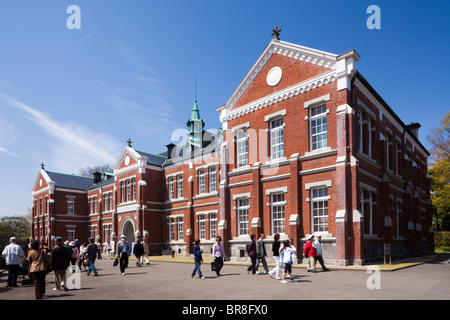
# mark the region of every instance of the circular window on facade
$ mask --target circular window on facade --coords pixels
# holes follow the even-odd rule
[[[266,80],[269,86],[276,86],[280,81],[282,77],[282,72],[281,68],[277,67],[274,67],[268,72]]]

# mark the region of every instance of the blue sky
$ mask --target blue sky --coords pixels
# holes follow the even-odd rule
[[[271,1],[261,0],[229,1],[193,0],[189,1],[147,0],[120,1],[116,0],[61,0],[45,1],[1,0],[0,5],[0,178],[0,216],[26,214],[31,204],[31,191],[41,162],[45,162],[47,170],[75,174],[82,168],[108,163],[114,165],[130,137],[136,149],[156,153],[163,151],[177,129],[184,129],[194,102],[194,79],[197,74],[197,94],[200,111],[208,130],[220,127],[216,108],[224,104],[270,41],[273,26],[281,28],[281,40],[338,54],[354,49],[362,57],[356,67],[405,123],[421,122],[420,139],[427,148],[426,136],[450,108],[449,101],[450,5],[450,1],[345,1]],[[370,15],[366,11],[371,4],[379,5],[381,12],[381,29],[369,30],[365,24]],[[81,29],[68,30],[66,22],[71,15],[65,12],[70,5],[78,5],[81,11]]]

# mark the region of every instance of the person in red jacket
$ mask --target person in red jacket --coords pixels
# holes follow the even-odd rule
[[[307,271],[310,272],[315,272],[317,271],[315,267],[316,260],[315,258],[317,254],[316,249],[313,244],[314,240],[314,235],[311,235],[305,245],[303,251],[304,256],[309,259],[309,261]]]

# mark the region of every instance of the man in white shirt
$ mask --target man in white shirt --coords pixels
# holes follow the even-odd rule
[[[329,271],[329,269],[325,267],[324,261],[322,257],[322,247],[321,240],[321,236],[320,234],[316,236],[313,246],[316,248],[317,255],[315,258],[317,262],[318,260],[324,272],[325,271]]]
[[[19,270],[20,258],[24,253],[21,247],[16,244],[17,239],[14,237],[10,237],[10,244],[5,247],[2,253],[2,255],[5,259],[6,264],[8,268],[8,273],[7,288],[12,287],[17,287],[17,281]]]

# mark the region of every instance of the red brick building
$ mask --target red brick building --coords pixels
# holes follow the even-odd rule
[[[300,250],[310,234],[322,234],[325,262],[340,265],[357,264],[382,259],[387,248],[395,258],[434,251],[429,182],[426,170],[429,153],[418,140],[418,124],[405,125],[356,69],[359,56],[354,50],[338,55],[273,39],[269,44],[226,103],[217,109],[223,126],[215,134],[205,132],[196,101],[188,124],[188,138],[183,145],[168,144],[166,152],[156,155],[136,150],[129,145],[125,148],[112,173],[97,174],[94,178],[76,177],[40,170],[33,191],[33,217],[32,236],[38,239],[58,235],[68,238],[94,236],[103,240],[115,240],[119,234],[126,234],[131,242],[138,236],[145,236],[155,254],[169,247],[180,255],[190,254],[194,239],[201,239],[206,253],[210,252],[216,234],[222,236],[228,257],[232,260],[247,259],[245,248],[251,234],[265,233],[269,247],[275,233],[280,233],[282,239],[291,238]]]

